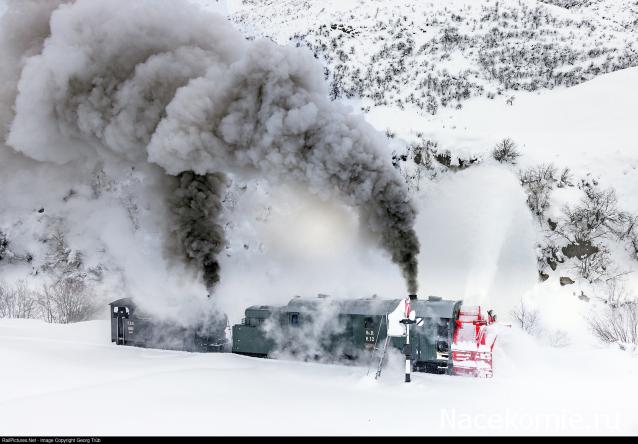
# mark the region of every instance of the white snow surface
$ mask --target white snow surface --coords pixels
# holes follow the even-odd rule
[[[367,367],[306,363],[255,358],[231,354],[204,354],[122,347],[109,343],[109,322],[95,321],[66,325],[52,325],[33,320],[0,320],[0,435],[419,435],[510,434],[638,434],[638,421],[631,400],[636,398],[637,356],[615,350],[572,347],[556,349],[541,345],[515,328],[501,327],[495,355],[495,377],[486,379],[413,373],[411,384],[404,384],[401,356],[393,354],[379,381],[366,375]]]

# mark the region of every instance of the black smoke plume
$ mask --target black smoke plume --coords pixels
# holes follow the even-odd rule
[[[221,196],[225,188],[225,179],[223,173],[214,174],[198,175],[190,171],[181,173],[177,176],[178,184],[171,202],[171,207],[176,219],[174,227],[175,234],[179,244],[183,249],[183,253],[187,259],[195,262],[203,272],[203,277],[206,287],[210,289],[220,280],[218,256],[224,246],[224,228],[217,222],[222,210]]]
[[[417,257],[420,246],[413,227],[416,213],[403,180],[392,167],[381,135],[347,108],[329,100],[321,68],[308,52],[262,40],[247,42],[223,17],[205,12],[185,1],[165,0],[81,0],[66,2],[9,1],[9,12],[15,21],[23,7],[40,7],[41,17],[58,4],[38,36],[28,35],[32,42],[5,38],[17,68],[10,71],[18,86],[8,87],[6,97],[15,96],[15,109],[7,141],[13,148],[37,160],[64,163],[105,150],[133,161],[149,161],[162,167],[169,175],[178,176],[179,186],[170,198],[177,219],[175,232],[186,258],[199,264],[209,287],[219,280],[218,256],[223,243],[223,231],[218,223],[224,174],[261,176],[270,180],[302,183],[315,193],[334,193],[359,210],[363,224],[372,231],[404,275],[409,293],[417,290]]]

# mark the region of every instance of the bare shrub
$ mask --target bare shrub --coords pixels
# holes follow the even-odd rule
[[[527,203],[531,211],[538,217],[539,221],[542,221],[545,212],[549,206],[551,193],[555,184],[557,171],[555,166],[551,164],[542,164],[535,167],[530,168],[520,173],[520,181],[528,196]]]
[[[14,292],[16,301],[16,317],[21,318],[32,318],[37,316],[37,307],[35,293],[28,287],[26,282],[21,280],[17,282],[14,288]]]
[[[44,285],[41,291],[37,293],[37,303],[39,308],[40,316],[43,320],[49,323],[56,323],[58,318],[52,290],[50,285]]]
[[[624,280],[620,277],[614,277],[606,281],[603,287],[603,294],[597,296],[597,299],[605,303],[603,310],[599,312],[593,312],[585,319],[595,337],[604,343],[617,343],[623,348],[630,346],[634,347],[638,345],[638,301],[633,293],[627,290]]]
[[[35,294],[27,285],[25,281],[18,281],[15,285],[11,286],[4,282],[0,283],[0,317],[9,318],[32,318],[37,316],[37,307]]]
[[[594,187],[585,188],[585,196],[578,205],[572,208],[564,207],[563,212],[564,219],[561,221],[559,233],[569,241],[576,244],[590,243],[598,239],[613,236],[620,238],[630,235],[628,225],[634,226],[635,222],[631,215],[618,209],[616,193],[613,189],[601,190]]]
[[[606,244],[607,240],[615,240],[627,243],[630,251],[638,222],[638,218],[618,208],[616,194],[613,189],[601,190],[594,186],[588,185],[584,187],[585,196],[578,205],[571,207],[565,206],[562,210],[562,216],[554,232],[568,243],[560,250],[568,258],[575,258],[579,260],[574,266],[579,275],[592,283],[605,281],[619,271],[615,269],[610,251]]]
[[[65,279],[42,286],[41,290],[32,290],[26,281],[21,280],[12,285],[0,281],[0,318],[40,318],[50,323],[69,323],[82,321],[90,319],[97,311],[96,297],[91,287],[87,286],[82,279]]]
[[[611,305],[607,305],[601,313],[591,315],[587,318],[587,322],[591,330],[595,337],[604,343],[617,343],[623,348],[630,346],[634,347],[638,345],[638,301],[633,300],[616,306]]]
[[[615,276],[606,280],[603,284],[597,287],[594,295],[596,299],[612,307],[616,307],[636,300],[635,295],[627,288],[626,283],[625,275],[620,276]]]
[[[91,288],[86,285],[83,281],[74,279],[65,279],[48,285],[44,285],[38,301],[42,313],[42,317],[48,322],[65,323],[63,324],[84,321],[90,319],[95,313],[97,308],[95,301],[95,296]]]
[[[634,229],[629,237],[628,246],[630,252],[632,256],[635,260],[638,260],[638,229]]]
[[[579,259],[571,268],[590,283],[595,283],[603,281],[609,278],[609,275],[617,272],[614,262],[609,251],[605,246],[601,245],[601,246],[596,247],[596,251],[578,258]]]
[[[494,159],[501,163],[506,163],[515,164],[517,159],[521,155],[516,145],[513,140],[509,138],[505,138],[500,142],[496,145],[492,152]]]
[[[553,347],[564,347],[568,346],[571,342],[569,336],[567,332],[563,330],[553,330],[546,333],[545,337],[548,344]]]
[[[523,330],[529,334],[534,335],[538,334],[540,331],[540,319],[538,310],[530,307],[521,299],[519,306],[511,311],[511,315],[516,322]]]
[[[574,186],[574,177],[569,168],[564,168],[558,180],[557,188],[571,187]]]
[[[7,317],[11,317],[10,314],[13,310],[13,303],[11,290],[5,282],[0,282],[0,317],[4,318]]]
[[[633,259],[638,260],[638,216],[634,215],[628,215],[626,220],[622,231],[618,234],[620,240],[624,240],[626,243],[627,249],[630,255]]]

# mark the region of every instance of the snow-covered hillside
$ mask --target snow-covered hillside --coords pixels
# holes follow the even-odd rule
[[[259,359],[230,354],[199,354],[113,346],[108,340],[108,322],[96,321],[64,326],[45,324],[41,321],[1,320],[0,325],[0,351],[4,362],[0,369],[0,433],[12,435],[412,435],[523,434],[635,434],[638,430],[635,410],[629,398],[634,397],[638,360],[613,350],[581,348],[559,349],[541,346],[516,329],[503,330],[495,363],[496,376],[489,380],[414,373],[411,385],[402,383],[401,356],[395,356],[378,381],[366,375],[368,368]],[[621,392],[628,401],[619,402]]]
[[[604,73],[637,65],[635,26],[620,26],[604,14],[594,13],[600,6],[599,1],[580,8],[564,9],[533,0],[417,2],[407,0],[388,2],[335,1],[331,2],[288,1],[284,2],[261,1],[241,2],[230,17],[249,35],[271,37],[280,43],[308,47],[326,66],[333,97],[363,97],[373,104],[415,108],[434,115],[443,108],[461,108],[466,100],[476,96],[492,97],[578,84]],[[635,11],[629,10],[626,15],[633,18]]]

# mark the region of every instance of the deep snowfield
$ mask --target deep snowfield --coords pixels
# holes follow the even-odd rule
[[[638,434],[638,421],[634,404],[637,394],[638,357],[618,350],[587,348],[546,348],[514,328],[502,327],[495,358],[495,378],[487,379],[415,374],[411,384],[403,384],[401,356],[393,355],[379,382],[366,375],[367,367],[318,364],[259,359],[229,354],[200,354],[113,346],[109,341],[109,324],[101,320],[70,325],[51,325],[38,321],[0,320],[0,435],[330,435],[512,434]]]

